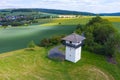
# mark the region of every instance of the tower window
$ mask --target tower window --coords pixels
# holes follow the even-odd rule
[[[69,42],[72,44],[72,41]]]

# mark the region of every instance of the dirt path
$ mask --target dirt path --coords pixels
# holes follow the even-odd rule
[[[100,70],[96,68],[92,68],[91,70],[90,68],[90,71],[94,71],[99,73],[100,74],[104,76],[105,80],[114,80],[114,78],[110,75],[109,77],[107,74]]]

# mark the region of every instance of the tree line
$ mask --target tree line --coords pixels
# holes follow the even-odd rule
[[[120,47],[120,36],[117,29],[115,29],[111,22],[98,16],[97,16],[93,18],[85,25],[81,25],[79,24],[74,32],[76,32],[76,33],[81,35],[82,33],[86,38],[84,42],[83,49],[84,49],[91,52],[98,54],[104,55],[106,56],[113,57],[117,50],[118,51]],[[43,39],[41,42],[40,46],[47,47],[53,46],[59,44],[61,42],[61,38],[62,38],[66,35],[61,35],[63,36],[57,36],[49,38]]]
[[[61,42],[61,38],[65,37],[65,35],[61,35],[57,36],[54,36],[50,38],[44,38],[42,41],[41,39],[40,46],[45,47],[49,47],[60,44]]]
[[[85,42],[84,43],[84,49],[85,49],[91,52],[98,54],[100,54],[112,57],[120,47],[120,36],[117,29],[115,29],[111,22],[98,16],[97,16],[93,18],[85,25],[81,25],[79,24],[76,29],[75,32],[79,34],[85,33],[84,34],[86,38]]]

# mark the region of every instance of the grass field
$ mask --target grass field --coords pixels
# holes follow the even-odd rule
[[[39,44],[41,39],[46,38],[48,38],[52,36],[63,34],[68,34],[72,33],[75,28],[77,26],[73,27],[75,26],[68,27],[70,28],[66,27],[62,27],[62,25],[60,28],[56,26],[48,27],[50,26],[46,27],[48,26],[45,27],[37,25],[33,25],[35,26],[23,27],[13,28],[1,29],[0,30],[0,52],[4,52],[12,50],[14,50],[27,47],[27,44],[32,40],[33,40],[37,43],[35,44]]]
[[[47,58],[47,53],[48,49],[36,47],[34,51],[32,51],[24,49],[15,51],[2,54],[0,54],[0,80],[119,80],[120,78],[119,73],[120,75],[120,70],[118,66],[113,64],[107,63],[104,57],[99,55],[94,54],[84,51],[82,53],[82,59],[78,62],[75,64],[67,61],[61,62],[54,61]]]
[[[30,41],[33,40],[37,43],[35,44],[39,44],[41,39],[46,38],[57,35],[64,34],[68,34],[72,33],[78,24],[86,24],[90,19],[90,17],[82,17],[80,18],[64,18],[48,19],[38,19],[39,23],[32,25],[27,26],[23,26],[15,28],[15,27],[12,28],[8,28],[4,29],[0,28],[0,53],[9,51],[18,49],[25,48]],[[103,17],[111,21],[113,21],[113,25],[119,30],[120,28],[120,23],[119,18],[117,17]],[[114,19],[114,21],[113,18],[118,18],[118,19]]]
[[[101,18],[107,19],[112,22],[120,22],[120,16],[105,16]]]
[[[73,32],[76,27],[77,24],[84,24],[89,21],[90,18],[84,17],[80,18],[74,18],[68,19],[70,18],[56,19],[40,19],[38,24],[36,24],[29,26],[23,26],[19,27],[7,28],[6,29],[0,28],[0,53],[5,52],[6,52],[8,53],[0,54],[0,80],[120,80],[120,58],[119,60],[120,54],[116,54],[116,56],[117,64],[112,64],[107,62],[104,56],[102,56],[87,52],[88,51],[82,51],[82,58],[79,62],[75,64],[67,61],[61,62],[54,61],[47,58],[47,54],[49,49],[44,48],[40,47],[36,47],[34,51],[32,51],[27,49],[23,49],[20,48],[25,48],[30,41],[33,40],[37,43],[35,44],[39,44],[41,39],[46,38],[57,35],[64,34],[69,34]],[[120,30],[120,23],[119,19],[111,19],[111,17],[107,17],[107,19],[111,21],[116,28],[116,29]],[[15,50],[17,49],[21,49],[16,51],[8,52],[7,51]]]
[[[85,24],[91,19],[88,17],[82,17],[80,18],[59,18],[53,19],[48,23],[42,25],[45,26],[56,25],[59,26],[73,26],[71,25],[75,26],[79,24]]]
[[[33,40],[37,43],[35,44],[39,44],[41,39],[46,38],[57,35],[64,34],[69,34],[73,32],[76,27],[77,24],[80,23],[85,24],[86,20],[87,19],[83,20],[85,19],[82,20],[82,19],[77,20],[79,19],[51,19],[53,20],[49,19],[40,19],[38,24],[36,24],[28,26],[14,27],[12,28],[0,29],[0,53],[9,51],[18,49],[25,48],[30,41]],[[58,22],[60,22],[63,24],[58,24]],[[57,23],[57,25],[55,25],[53,24]],[[52,25],[50,25],[51,23]]]
[[[120,32],[120,22],[113,22],[113,24],[118,31]]]

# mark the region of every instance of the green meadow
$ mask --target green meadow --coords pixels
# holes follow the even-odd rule
[[[114,25],[117,30],[118,28],[119,33],[120,31],[120,22],[113,22],[113,26]]]
[[[73,32],[78,24],[84,24],[88,22],[90,18],[91,17],[82,17],[80,18],[70,18],[44,19],[38,19],[39,23],[33,25],[16,27],[7,27],[6,29],[2,28],[0,28],[0,54],[1,52],[0,56],[0,80],[120,80],[120,54],[116,54],[116,58],[117,64],[108,63],[105,57],[101,55],[99,55],[82,50],[82,59],[78,62],[76,64],[66,61],[61,62],[57,61],[51,60],[47,57],[49,49],[51,48],[36,47],[32,50],[26,49],[26,48],[28,44],[32,39],[38,45],[43,38],[48,38],[54,36],[56,36],[62,34],[69,34]],[[112,19],[117,17],[109,17],[105,18],[111,21],[115,27],[116,29],[120,30],[120,23],[119,19],[113,19],[115,20]]]
[[[7,27],[6,29],[2,28],[0,28],[0,53],[6,52],[18,49],[21,49],[27,47],[27,44],[32,40],[34,40],[36,44],[40,44],[40,40],[42,40],[44,38],[48,38],[54,36],[56,36],[62,34],[68,34],[72,33],[78,24],[85,24],[89,21],[90,17],[88,17],[84,16],[86,17],[76,18],[63,18],[47,19],[38,19],[38,23],[36,24],[28,25],[28,26],[12,27]],[[120,22],[119,17],[104,17],[104,18],[109,20],[112,21],[112,22],[115,27],[115,28],[119,30],[120,28]]]
[[[49,37],[61,34],[68,34],[72,33],[75,28],[74,26],[68,27],[70,28],[66,27],[62,27],[61,25],[61,28],[60,28],[56,26],[50,26],[52,27],[45,26],[47,27],[37,25],[33,25],[33,26],[24,27],[12,28],[0,29],[0,52],[4,52],[18,49],[27,47],[27,44],[32,40],[33,40],[37,43],[35,44],[39,44],[41,39],[45,38],[49,38]]]
[[[72,33],[75,29],[77,25],[77,24],[82,23],[80,24],[84,24],[89,20],[87,19],[83,19],[85,20],[79,19],[39,19],[38,21],[40,22],[37,24],[35,24],[27,26],[13,27],[9,27],[5,29],[3,28],[0,29],[0,53],[9,51],[23,48],[27,47],[27,44],[32,40],[34,40],[36,44],[40,44],[40,40],[45,39],[43,38],[48,38],[54,36],[56,36],[62,34],[68,34]],[[62,24],[59,24],[60,23]]]
[[[33,51],[27,49],[23,49],[6,53],[2,54],[0,54],[0,80],[80,80],[78,79],[85,80],[119,80],[120,78],[119,73],[120,75],[120,71],[119,66],[112,64],[108,63],[104,57],[102,56],[91,53],[84,51],[82,53],[82,58],[79,62],[75,63],[77,64],[66,61],[60,62],[59,62],[51,60],[47,57],[48,49],[47,49],[40,47],[35,47],[34,51]]]
[[[49,23],[43,24],[45,26],[54,25],[61,26],[59,25],[66,26],[73,26],[71,25],[75,26],[79,24],[85,24],[89,21],[90,17],[82,17],[80,18],[60,18],[52,19]]]

